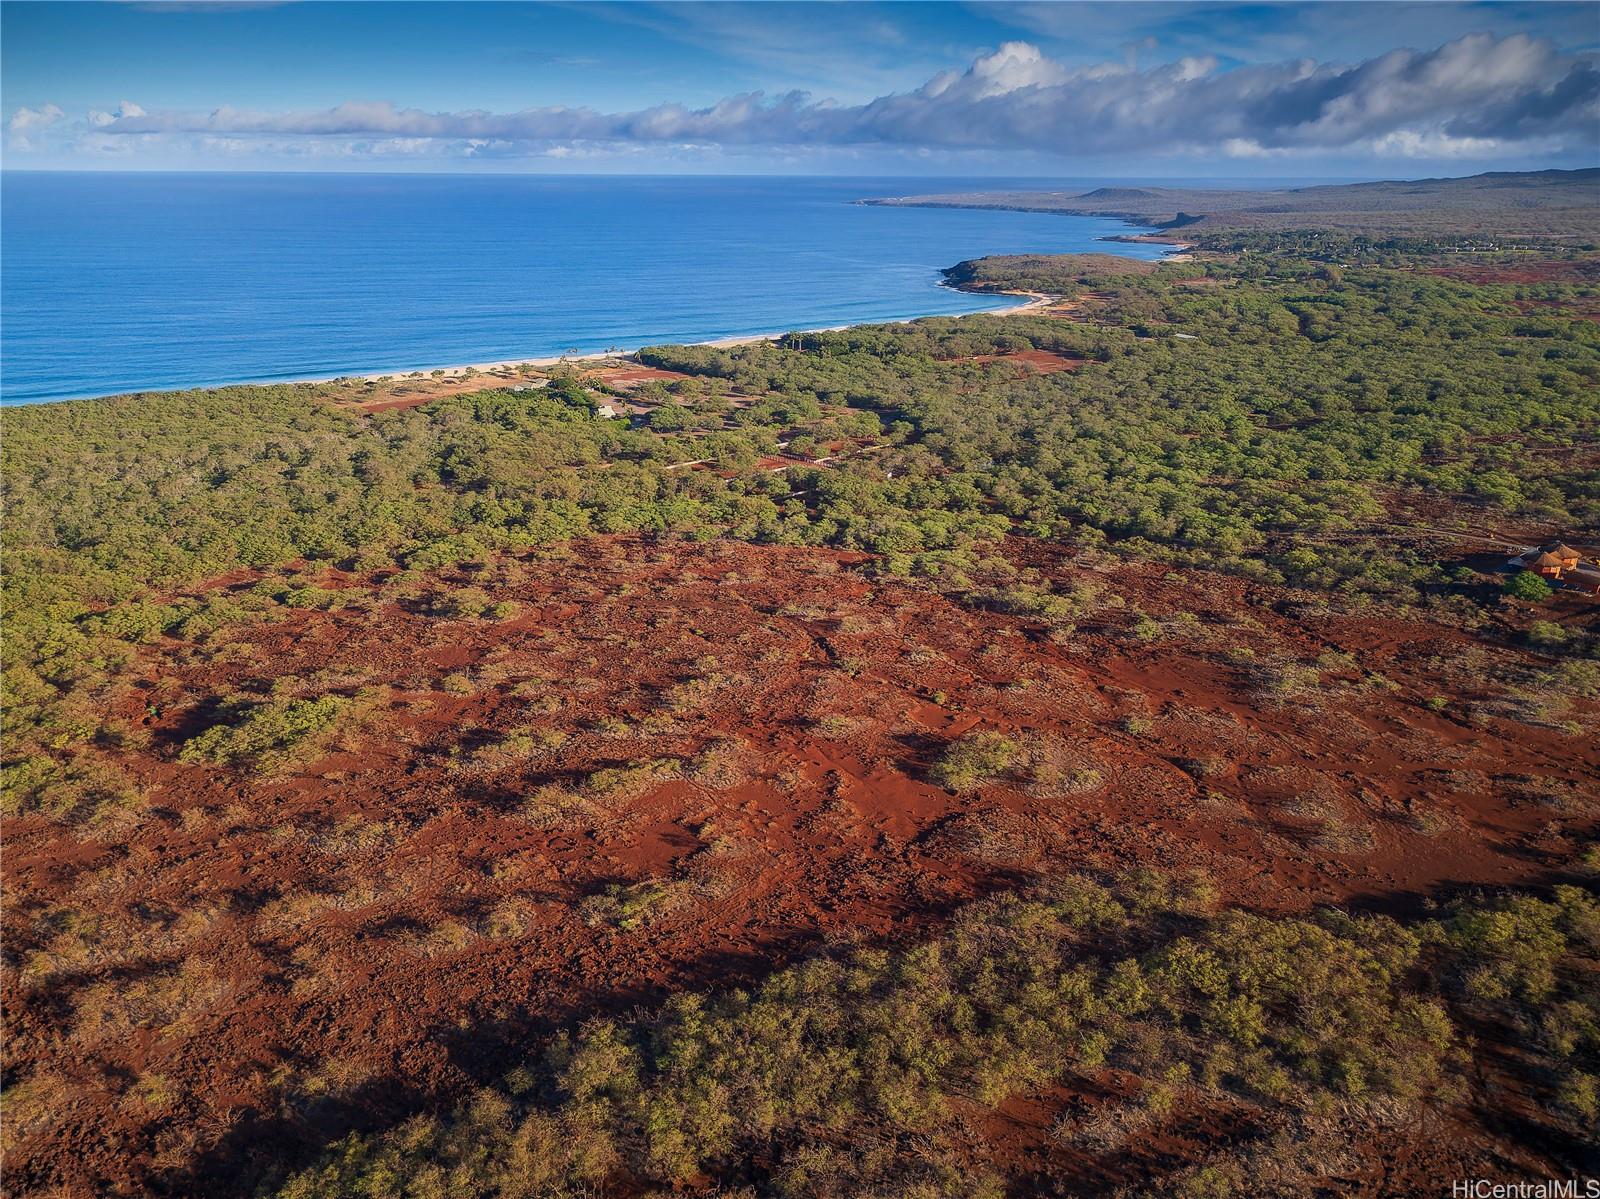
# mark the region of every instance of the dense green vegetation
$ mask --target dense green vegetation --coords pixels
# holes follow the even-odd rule
[[[924,512],[929,505],[1004,513],[1023,531],[1081,542],[1114,541],[1124,550],[1349,591],[1402,594],[1437,577],[1433,565],[1402,553],[1373,553],[1383,539],[1350,537],[1383,521],[1395,495],[1434,493],[1480,509],[1485,520],[1516,513],[1565,527],[1594,526],[1600,511],[1600,476],[1591,465],[1566,468],[1559,453],[1530,460],[1528,448],[1591,445],[1600,422],[1600,334],[1590,322],[1516,312],[1504,288],[1479,287],[1407,272],[1334,268],[1291,260],[1226,266],[1174,265],[1151,277],[1107,275],[1097,279],[1092,326],[1037,320],[864,330],[798,339],[805,357],[768,345],[725,351],[681,347],[649,354],[651,361],[755,384],[795,385],[879,410],[896,433],[900,453],[879,462],[896,480],[857,499]],[[1045,349],[1084,355],[1093,364],[1075,372],[1018,379],[995,367],[954,387],[938,378],[937,359],[978,352],[991,328]],[[1024,258],[974,268],[1007,287],[1070,294],[1082,291],[1080,264],[1070,259],[1059,274]],[[897,522],[871,548],[913,554],[931,547]]]
[[[963,737],[951,743],[943,752],[930,773],[931,779],[940,785],[957,790],[970,787],[980,781],[1002,773],[1014,763],[1018,755],[1017,746],[1009,739],[993,732],[980,732]]]
[[[1519,570],[1507,576],[1503,586],[1506,593],[1514,598],[1532,602],[1541,602],[1549,598],[1553,593],[1551,585],[1541,576],[1534,572],[1526,570]]]
[[[1579,888],[1463,904],[1442,917],[1413,924],[1328,910],[1303,918],[1212,912],[1208,887],[1144,873],[1110,888],[1082,879],[1057,880],[1033,895],[996,897],[967,909],[937,939],[902,950],[863,949],[815,959],[775,974],[753,992],[677,996],[653,1015],[627,1022],[595,1020],[562,1037],[445,1117],[417,1117],[389,1134],[350,1137],[280,1190],[282,1198],[582,1195],[619,1174],[663,1187],[688,1179],[757,1183],[759,1193],[783,1196],[987,1196],[1005,1194],[1002,1177],[962,1159],[959,1114],[1114,1067],[1138,1077],[1125,1135],[1199,1104],[1243,1105],[1257,1138],[1290,1111],[1327,1116],[1340,1109],[1459,1096],[1475,1027],[1491,1021],[1536,1061],[1534,1088],[1575,1129],[1599,1116],[1600,996],[1594,985],[1600,942],[1600,902]],[[1175,1180],[1179,1194],[1258,1194],[1234,1157],[1246,1144]],[[1080,1130],[1063,1123],[1056,1135],[1068,1144]]]
[[[1527,257],[1527,250],[1536,250],[1540,257],[1572,258],[1587,257],[1596,248],[1590,237],[1579,240],[1543,237],[1507,238],[1488,233],[1471,234],[1445,229],[1405,236],[1389,232],[1334,231],[1326,228],[1311,227],[1296,229],[1235,229],[1217,232],[1181,230],[1178,234],[1188,243],[1205,250],[1220,253],[1283,255],[1385,266],[1406,266],[1422,260],[1450,263],[1496,261]]]
[[[1526,522],[1565,532],[1600,528],[1600,326],[1568,314],[1597,293],[1585,283],[1477,285],[1416,270],[1428,244],[1292,233],[1229,235],[1238,258],[1159,265],[1084,257],[975,260],[950,273],[960,285],[1046,292],[1077,298],[1076,317],[982,317],[804,334],[739,348],[655,347],[640,358],[688,376],[641,389],[652,410],[634,422],[598,418],[603,383],[566,370],[537,392],[492,389],[371,416],[336,407],[337,386],[244,387],[8,410],[4,415],[5,808],[76,825],[139,799],[115,754],[152,734],[106,713],[138,645],[169,636],[200,645],[216,631],[301,610],[408,602],[446,620],[510,619],[518,607],[462,580],[433,591],[440,570],[595,532],[839,547],[873,554],[865,569],[924,580],[989,608],[1036,617],[1064,636],[1089,599],[1007,563],[993,548],[1008,533],[1324,590],[1332,602],[1419,604],[1461,578],[1392,535],[1416,524]],[[1163,1121],[1181,1104],[1241,1109],[1250,1135],[1352,1105],[1460,1098],[1459,1073],[1483,1035],[1519,1046],[1531,1091],[1564,1135],[1600,1118],[1599,906],[1581,889],[1462,903],[1424,920],[1216,912],[1207,888],[1144,875],[1109,886],[1074,879],[979,903],[922,945],[832,953],[775,974],[753,992],[678,996],[652,1015],[573,1028],[454,1112],[346,1141],[284,1187],[284,1196],[579,1195],[615,1178],[666,1189],[692,1178],[781,1195],[997,1196],[1003,1183],[963,1152],[961,1116],[1114,1067],[1134,1079],[1130,1127]],[[370,715],[374,693],[347,682],[255,679],[202,705],[162,755],[261,775],[303,759]],[[1071,795],[1105,783],[1092,767],[1043,761],[1030,738],[974,731],[931,756],[926,780],[959,792],[998,779]],[[1526,645],[1563,658],[1529,685],[1529,710],[1594,692],[1594,638],[1539,620]],[[712,771],[716,763],[662,757],[595,770],[564,798],[621,800],[665,778]],[[609,886],[587,903],[586,920],[622,931],[642,926],[669,893],[653,880]],[[1173,1184],[1194,1194],[1248,1193],[1246,1168],[1226,1151]],[[1004,356],[1036,349],[1075,359],[1076,369],[1040,375]],[[1550,587],[1527,572],[1504,580],[1513,600],[1548,601]],[[1151,642],[1185,626],[1136,613],[1127,634]],[[532,751],[532,734],[516,731],[465,760]],[[139,704],[159,714],[162,679],[139,679]],[[329,583],[329,564],[372,576],[348,591]],[[192,586],[240,570],[238,590]],[[688,681],[672,711],[694,710]]]
[[[1552,307],[1518,308],[1518,289],[1474,285],[1418,273],[1257,255],[1227,262],[1140,266],[1072,257],[983,260],[960,268],[970,282],[1091,296],[1086,321],[997,316],[861,328],[735,348],[659,347],[641,357],[695,377],[649,390],[662,405],[638,425],[594,418],[598,387],[568,372],[538,392],[487,391],[369,417],[334,408],[316,386],[251,387],[40,406],[6,412],[4,574],[9,728],[8,765],[95,734],[94,688],[125,659],[127,642],[269,616],[278,608],[339,602],[310,584],[277,594],[173,602],[169,589],[232,570],[295,561],[423,570],[480,558],[492,549],[619,531],[859,548],[880,555],[876,568],[967,588],[988,544],[1009,531],[1399,601],[1449,581],[1434,561],[1388,545],[1386,522],[1413,501],[1464,504],[1484,526],[1509,515],[1568,530],[1600,525],[1600,479],[1590,450],[1600,426],[1600,328]],[[1083,358],[1081,369],[1043,376],[976,357],[1036,348]],[[845,445],[830,464],[766,471],[756,461],[785,441],[802,458]],[[51,771],[36,760],[14,778],[30,789]],[[1594,289],[1550,284],[1539,295],[1560,300]]]
[[[1071,255],[1005,255],[964,261],[941,272],[948,285],[971,290],[1039,291],[1070,294],[1108,279],[1135,279],[1151,275],[1162,268],[1159,263],[1100,254]]]
[[[243,702],[217,713],[215,722],[185,743],[179,758],[184,761],[247,766],[261,772],[321,744],[341,721],[360,711],[373,697],[360,694],[354,701],[334,693],[311,699],[274,698],[259,702]]]

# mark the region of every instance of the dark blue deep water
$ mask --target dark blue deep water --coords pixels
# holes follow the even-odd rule
[[[938,286],[938,268],[988,253],[1106,251],[1153,259],[1160,247],[1096,240],[1129,228],[1112,220],[994,211],[874,208],[849,203],[861,197],[1005,186],[1005,180],[223,174],[6,173],[0,183],[0,399],[17,403],[122,392],[483,362],[1005,307]]]

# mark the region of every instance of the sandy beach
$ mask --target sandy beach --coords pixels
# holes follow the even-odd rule
[[[241,380],[203,384],[190,388],[157,388],[68,397],[62,400],[111,399],[126,396],[185,390],[218,390],[223,388],[343,384],[364,389],[361,400],[347,404],[373,412],[392,407],[408,407],[435,399],[482,388],[484,377],[511,384],[520,377],[566,365],[630,359],[648,344],[670,344],[659,339],[631,346],[584,353],[539,356],[470,363],[438,364],[413,368]],[[796,329],[792,328],[683,343],[720,348],[776,341],[789,334],[834,332],[875,325],[907,324],[926,319],[975,315],[1022,315],[1042,310],[1060,302],[1062,297],[1032,292],[973,292],[969,294],[1012,297],[1020,301],[1012,306],[962,314],[939,313]],[[371,384],[388,390],[374,393]]]
[[[588,353],[520,358],[478,363],[439,365],[402,370],[359,372],[284,380],[252,380],[231,386],[262,386],[280,383],[328,383],[339,381],[421,382],[435,371],[443,371],[445,376],[513,374],[524,368],[536,370],[570,364],[630,357],[652,342],[630,347]],[[780,330],[692,342],[686,344],[723,348],[774,341],[793,333],[839,332],[850,328],[890,324],[903,324],[952,314],[928,314],[919,316],[859,322],[813,328]],[[1022,315],[1043,309],[1059,301],[1061,297],[1032,292],[975,292],[971,294],[1014,296],[1024,302],[1009,307],[962,315]]]

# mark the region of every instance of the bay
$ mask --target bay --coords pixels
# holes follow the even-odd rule
[[[6,172],[0,180],[0,400],[12,404],[127,392],[479,363],[1001,308],[1015,301],[965,294],[940,286],[938,269],[981,254],[1099,251],[1151,259],[1165,252],[1157,245],[1101,240],[1132,229],[1117,220],[1020,212],[874,207],[852,203],[863,197],[1031,185],[1026,180],[460,175],[61,173]]]

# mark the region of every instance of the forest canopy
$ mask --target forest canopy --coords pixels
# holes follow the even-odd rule
[[[630,422],[596,418],[604,384],[567,370],[542,391],[492,389],[370,415],[335,406],[319,385],[243,387],[45,405],[6,412],[4,576],[11,718],[29,727],[51,701],[115,657],[115,643],[171,631],[197,615],[162,598],[167,590],[205,578],[302,559],[362,569],[436,569],[503,549],[608,532],[830,546],[877,554],[878,569],[963,588],[986,547],[1008,533],[1047,538],[1339,592],[1404,600],[1445,579],[1439,563],[1385,541],[1385,524],[1410,503],[1446,499],[1486,527],[1511,519],[1568,529],[1600,526],[1600,475],[1591,452],[1600,422],[1600,327],[1563,306],[1593,301],[1592,282],[1499,286],[1395,267],[1348,266],[1282,254],[1148,266],[1117,259],[983,259],[957,267],[968,285],[1037,290],[1074,298],[1078,320],[1045,315],[945,318],[787,337],[733,348],[664,345],[641,352],[643,363],[682,373],[648,417]],[[1039,374],[1011,357],[1034,350],[1074,368]],[[766,460],[788,447],[781,472]]]

